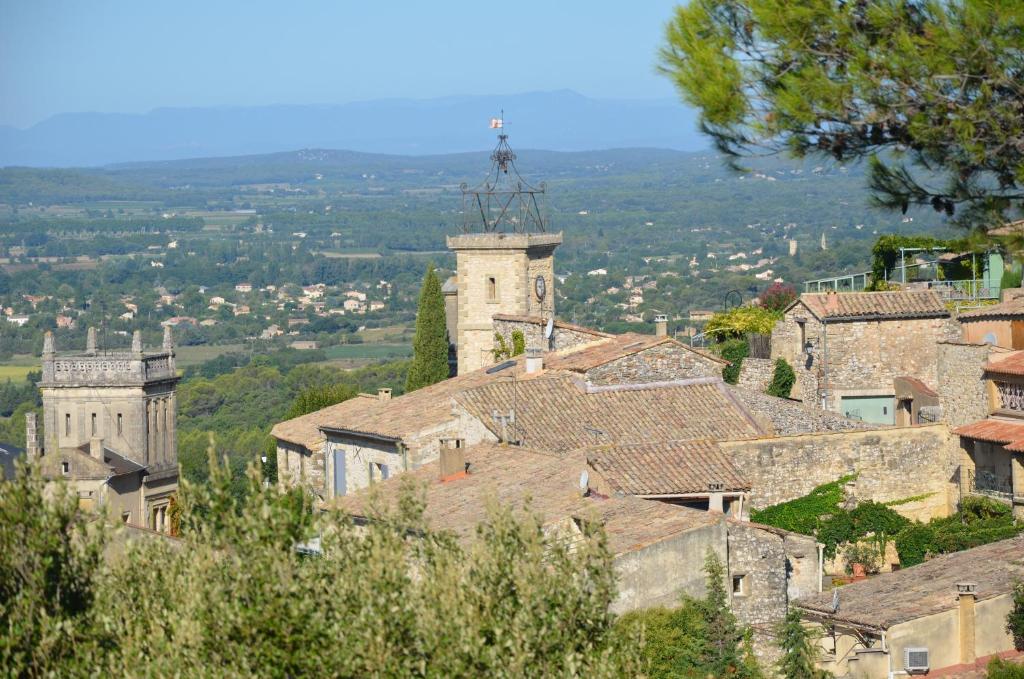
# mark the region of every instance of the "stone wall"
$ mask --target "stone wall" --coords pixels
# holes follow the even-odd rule
[[[987,361],[989,353],[989,346],[982,344],[943,342],[938,345],[937,378],[936,390],[938,394],[944,420],[953,428],[985,418],[990,412],[983,367]]]
[[[949,514],[957,497],[956,472],[959,461],[959,444],[944,424],[922,426],[816,434],[720,443],[733,464],[752,485],[751,507],[760,509],[805,495],[815,487],[853,473],[859,474],[852,487],[856,499],[884,502],[927,494],[931,495],[921,500],[897,506],[897,511],[911,518],[923,520]]]
[[[680,594],[696,597],[706,596],[705,557],[710,550],[724,564],[728,563],[726,523],[722,521],[682,532],[675,536],[616,556],[614,562],[618,578],[618,599],[611,605],[614,613],[623,613],[633,610],[659,606],[678,607]]]
[[[796,388],[792,396],[808,402],[816,402],[820,395],[811,390],[827,388],[826,408],[839,411],[842,396],[892,395],[893,379],[898,376],[914,376],[933,387],[937,382],[938,342],[955,341],[959,338],[959,323],[949,318],[907,319],[875,321],[833,321],[824,326],[801,304],[796,304],[776,325],[772,335],[772,359],[783,357],[792,365],[798,376]],[[812,343],[812,355],[809,359],[801,346],[800,324],[798,318],[804,319],[804,340]]]
[[[504,338],[507,347],[512,348],[512,332],[517,329],[523,333],[527,348],[539,348],[545,351],[560,351],[591,343],[603,339],[604,335],[590,333],[560,324],[555,324],[553,330],[553,336],[550,342],[544,338],[545,322],[541,319],[527,321],[525,317],[521,320],[511,320],[496,318],[492,320],[494,333],[500,334]]]
[[[586,382],[596,385],[629,384],[646,383],[684,379],[696,377],[721,377],[723,364],[687,348],[674,343],[664,343],[643,351],[628,355],[592,369],[585,373]]]
[[[759,392],[764,392],[770,383],[774,372],[774,361],[770,359],[754,358],[748,357],[743,359],[737,384],[737,386]]]

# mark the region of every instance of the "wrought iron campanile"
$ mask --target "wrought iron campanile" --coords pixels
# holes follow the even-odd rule
[[[508,135],[501,132],[498,136],[498,143],[490,157],[492,164],[491,169],[484,181],[473,187],[465,183],[461,184],[463,220],[462,233],[542,233],[546,231],[546,225],[536,196],[545,194],[546,186],[543,182],[536,186],[529,184],[519,173],[515,164],[516,156],[508,144]]]

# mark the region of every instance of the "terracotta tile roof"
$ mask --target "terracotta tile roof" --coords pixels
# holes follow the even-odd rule
[[[989,235],[1001,236],[1018,235],[1024,233],[1024,220],[1018,220],[1005,224],[1005,225],[988,230]]]
[[[451,419],[451,396],[460,391],[492,381],[505,374],[487,375],[484,369],[464,374],[386,401],[365,397],[357,397],[306,415],[276,424],[270,432],[275,438],[303,446],[310,450],[319,450],[323,440],[319,427],[327,427],[352,430],[378,437],[397,439]]]
[[[367,516],[372,492],[384,505],[394,507],[404,479],[425,485],[425,517],[429,526],[436,530],[450,531],[463,541],[472,538],[478,525],[486,519],[486,506],[490,500],[519,509],[529,500],[529,508],[540,516],[544,525],[551,525],[574,518],[600,520],[606,529],[611,550],[616,554],[627,553],[683,532],[719,521],[721,517],[697,510],[631,497],[611,498],[583,497],[579,491],[579,476],[587,465],[582,455],[560,457],[519,447],[494,444],[483,444],[466,448],[466,461],[470,463],[470,474],[440,483],[438,463],[434,462],[415,470],[334,501],[333,506],[356,516]]]
[[[456,400],[497,435],[503,434],[493,419],[492,413],[511,411],[515,400],[517,421],[514,434],[524,446],[559,452],[600,445],[657,441],[706,439],[713,440],[749,438],[767,433],[718,378],[704,378],[618,387],[587,387],[580,379],[556,371],[517,381],[514,392],[511,380],[490,383],[458,394]]]
[[[707,441],[674,441],[597,447],[586,451],[589,463],[618,492],[635,495],[671,495],[693,493],[708,493],[710,484],[723,484],[721,490],[730,491],[749,490],[751,486],[733,466],[716,443]]]
[[[979,308],[959,314],[957,318],[963,322],[996,318],[1019,318],[1024,317],[1024,297],[1019,297],[1014,299],[992,305],[983,306]]]
[[[897,291],[875,292],[803,293],[794,304],[802,303],[819,319],[837,320],[872,319],[899,319],[945,317],[950,315],[940,297],[933,291]]]
[[[671,344],[700,355],[722,365],[728,365],[729,362],[711,354],[694,349],[668,336],[643,335],[636,333],[627,333],[584,346],[582,350],[553,354],[545,360],[545,366],[552,370],[567,370],[577,372],[584,372],[616,360],[665,344]]]
[[[1017,442],[1024,443],[1024,420],[1014,420],[997,418],[993,417],[961,426],[953,430],[953,433],[966,438],[1001,444],[1011,444]]]
[[[833,620],[843,621],[876,629],[887,629],[893,625],[950,610],[958,606],[956,584],[963,582],[977,583],[977,600],[982,601],[1012,592],[1014,580],[1024,578],[1024,535],[934,558],[922,564],[846,585],[839,589],[839,610],[832,614],[832,593],[817,595],[796,601],[799,608]]]
[[[510,314],[493,314],[492,319],[496,320],[517,322],[535,324],[541,326],[547,324],[547,319],[539,316],[520,315]],[[569,330],[580,333],[592,335],[596,337],[615,337],[615,335],[597,330],[595,329],[563,322],[556,319],[553,324],[555,328],[559,328]]]
[[[922,395],[938,397],[938,394],[921,380],[915,377],[909,376],[899,376],[897,379],[901,380],[914,389],[918,393]]]
[[[1024,350],[1011,353],[995,357],[991,357],[990,361],[983,368],[988,372],[1007,375],[1024,375]]]

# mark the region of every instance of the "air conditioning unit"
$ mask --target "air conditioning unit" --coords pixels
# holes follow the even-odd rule
[[[930,668],[928,648],[920,647],[909,647],[904,649],[904,670],[910,674],[924,674],[928,672]]]

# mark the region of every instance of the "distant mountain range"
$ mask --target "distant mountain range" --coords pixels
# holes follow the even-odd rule
[[[70,113],[56,115],[25,130],[0,125],[0,166],[92,166],[133,161],[150,161],[270,153],[300,148],[334,148],[366,152],[410,155],[455,153],[488,149],[494,143],[494,131],[488,128],[489,119],[505,109],[506,130],[514,146],[563,151],[577,151],[629,147],[652,147],[691,151],[708,148],[707,141],[697,132],[694,113],[675,100],[625,100],[589,98],[569,90],[508,95],[451,97],[428,100],[389,99],[336,105],[289,105],[213,108],[161,108],[144,114]]]

